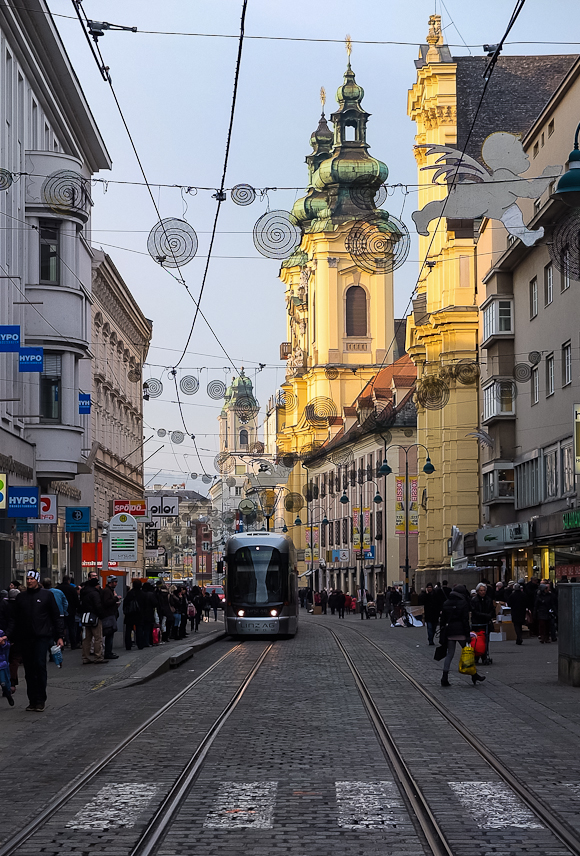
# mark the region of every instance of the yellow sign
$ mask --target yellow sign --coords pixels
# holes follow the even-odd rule
[[[353,549],[360,550],[361,546],[361,508],[357,506],[353,506]]]
[[[363,549],[369,549],[371,545],[370,517],[370,507],[363,507]]]
[[[7,506],[7,473],[0,473],[0,509],[5,509]]]

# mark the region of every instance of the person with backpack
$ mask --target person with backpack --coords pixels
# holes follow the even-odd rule
[[[135,642],[137,642],[137,627],[142,624],[141,608],[138,599],[142,586],[142,581],[138,579],[132,580],[132,587],[125,597],[123,604],[123,608],[125,627],[125,646],[126,650],[130,651],[133,643],[132,635],[135,630]]]
[[[457,642],[460,642],[462,647],[470,643],[469,602],[469,594],[464,585],[455,585],[448,598],[443,604],[440,617],[440,644],[447,649],[441,681],[441,687],[450,687],[449,672],[456,648]],[[471,677],[474,686],[479,682],[484,681],[485,677],[475,672]]]

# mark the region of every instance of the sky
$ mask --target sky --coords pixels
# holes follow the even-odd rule
[[[111,183],[94,186],[93,243],[110,255],[142,309],[153,322],[153,337],[143,377],[161,379],[164,392],[144,404],[146,447],[146,482],[171,485],[185,482],[187,488],[206,493],[206,486],[187,474],[215,473],[220,405],[206,394],[209,381],[231,381],[231,361],[250,376],[263,409],[284,379],[284,363],[279,360],[279,344],[287,339],[284,288],[278,277],[280,262],[262,257],[253,246],[252,225],[268,208],[288,210],[303,193],[310,136],[320,116],[320,86],[327,88],[327,117],[335,108],[335,94],[346,68],[345,35],[353,37],[352,67],[365,92],[363,105],[370,114],[367,137],[372,154],[388,164],[390,184],[396,184],[383,207],[410,226],[416,195],[402,186],[418,183],[413,148],[414,126],[407,115],[407,92],[417,78],[413,62],[427,34],[429,14],[441,14],[445,37],[455,55],[483,55],[482,45],[500,41],[516,0],[489,0],[484,4],[463,0],[411,0],[405,3],[388,0],[333,0],[332,5],[304,0],[249,0],[226,187],[245,182],[258,189],[273,188],[244,208],[227,199],[222,206],[201,308],[212,329],[199,317],[176,378],[194,374],[201,386],[195,395],[182,395],[185,432],[170,371],[185,347],[195,307],[185,288],[150,258],[146,240],[158,217],[108,85],[102,79],[70,0],[48,0],[55,21],[111,156],[114,168],[99,175]],[[212,195],[220,184],[232,98],[242,0],[82,0],[88,18],[138,28],[138,33],[109,31],[98,41],[124,116],[150,184],[182,185],[192,190],[152,187],[161,217],[187,219],[200,241],[197,256],[181,270],[192,296],[198,298],[216,206]],[[527,0],[507,40],[503,55],[580,53],[580,4],[575,0],[555,0],[548,16],[543,0]],[[395,317],[406,315],[420,265],[415,239],[408,260],[395,274]],[[189,436],[179,445],[157,436],[158,429],[194,434],[201,461]],[[144,30],[205,35],[161,35]],[[357,41],[393,42],[402,44],[361,44]]]

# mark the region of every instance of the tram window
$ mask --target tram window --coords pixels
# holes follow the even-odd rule
[[[278,549],[261,545],[254,547],[244,547],[236,551],[232,562],[228,563],[229,573],[229,595],[232,601],[248,604],[257,604],[278,603],[287,599],[287,557],[282,557]]]

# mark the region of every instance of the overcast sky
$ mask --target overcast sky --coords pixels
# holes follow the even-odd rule
[[[445,36],[455,54],[482,53],[481,45],[500,40],[516,1],[428,0],[333,0],[332,4],[300,0],[249,0],[245,36],[292,37],[298,39],[337,39],[341,43],[247,38],[244,45],[237,106],[226,187],[245,182],[255,187],[303,188],[306,176],[305,158],[320,112],[319,89],[327,87],[327,116],[335,107],[335,94],[347,64],[343,39],[403,42],[408,44],[353,44],[352,67],[365,91],[364,106],[372,115],[367,129],[371,153],[388,164],[390,184],[416,184],[416,167],[412,151],[414,128],[406,113],[407,91],[417,78],[413,62],[427,34],[428,16],[435,11],[442,14]],[[118,97],[150,182],[217,188],[221,178],[237,48],[236,38],[108,32],[99,42]],[[251,227],[267,207],[290,210],[301,189],[271,191],[247,207],[223,203],[202,309],[229,356],[253,378],[262,407],[284,378],[284,365],[279,360],[279,343],[286,339],[284,289],[277,277],[280,262],[261,257],[253,247]],[[147,253],[147,235],[158,219],[145,187],[111,184],[94,188],[93,243],[109,253],[144,312],[154,323],[153,342],[143,376],[162,379],[163,395],[145,404],[146,437],[160,429],[183,430],[168,369],[176,362],[187,339],[194,308],[184,288],[159,267]],[[153,31],[238,35],[242,0],[83,0],[88,18]],[[101,176],[117,181],[143,181],[109,89],[98,72],[70,0],[49,0],[49,5],[112,158],[113,170]],[[219,344],[200,317],[179,373],[197,375],[201,388],[195,396],[182,396],[188,431],[195,434],[207,473],[214,474],[213,459],[218,449],[217,422],[220,406],[205,393],[208,380],[230,380],[233,373]],[[504,54],[576,53],[580,47],[562,42],[567,38],[580,38],[580,4],[575,0],[558,0],[547,9],[544,0],[527,0],[508,40]],[[173,189],[154,189],[161,217],[186,217],[199,237],[198,256],[182,270],[190,290],[198,294],[216,205],[209,191],[186,193]],[[147,479],[163,468],[155,482],[183,482],[187,473],[202,471],[190,439],[179,445],[168,443],[146,465]],[[405,265],[395,273],[395,315],[404,314],[418,271],[416,242]],[[384,207],[409,225],[416,197],[397,188]],[[157,437],[146,446],[146,457],[163,444]],[[202,490],[201,481],[188,479],[187,488]],[[256,375],[259,362],[267,367]]]

